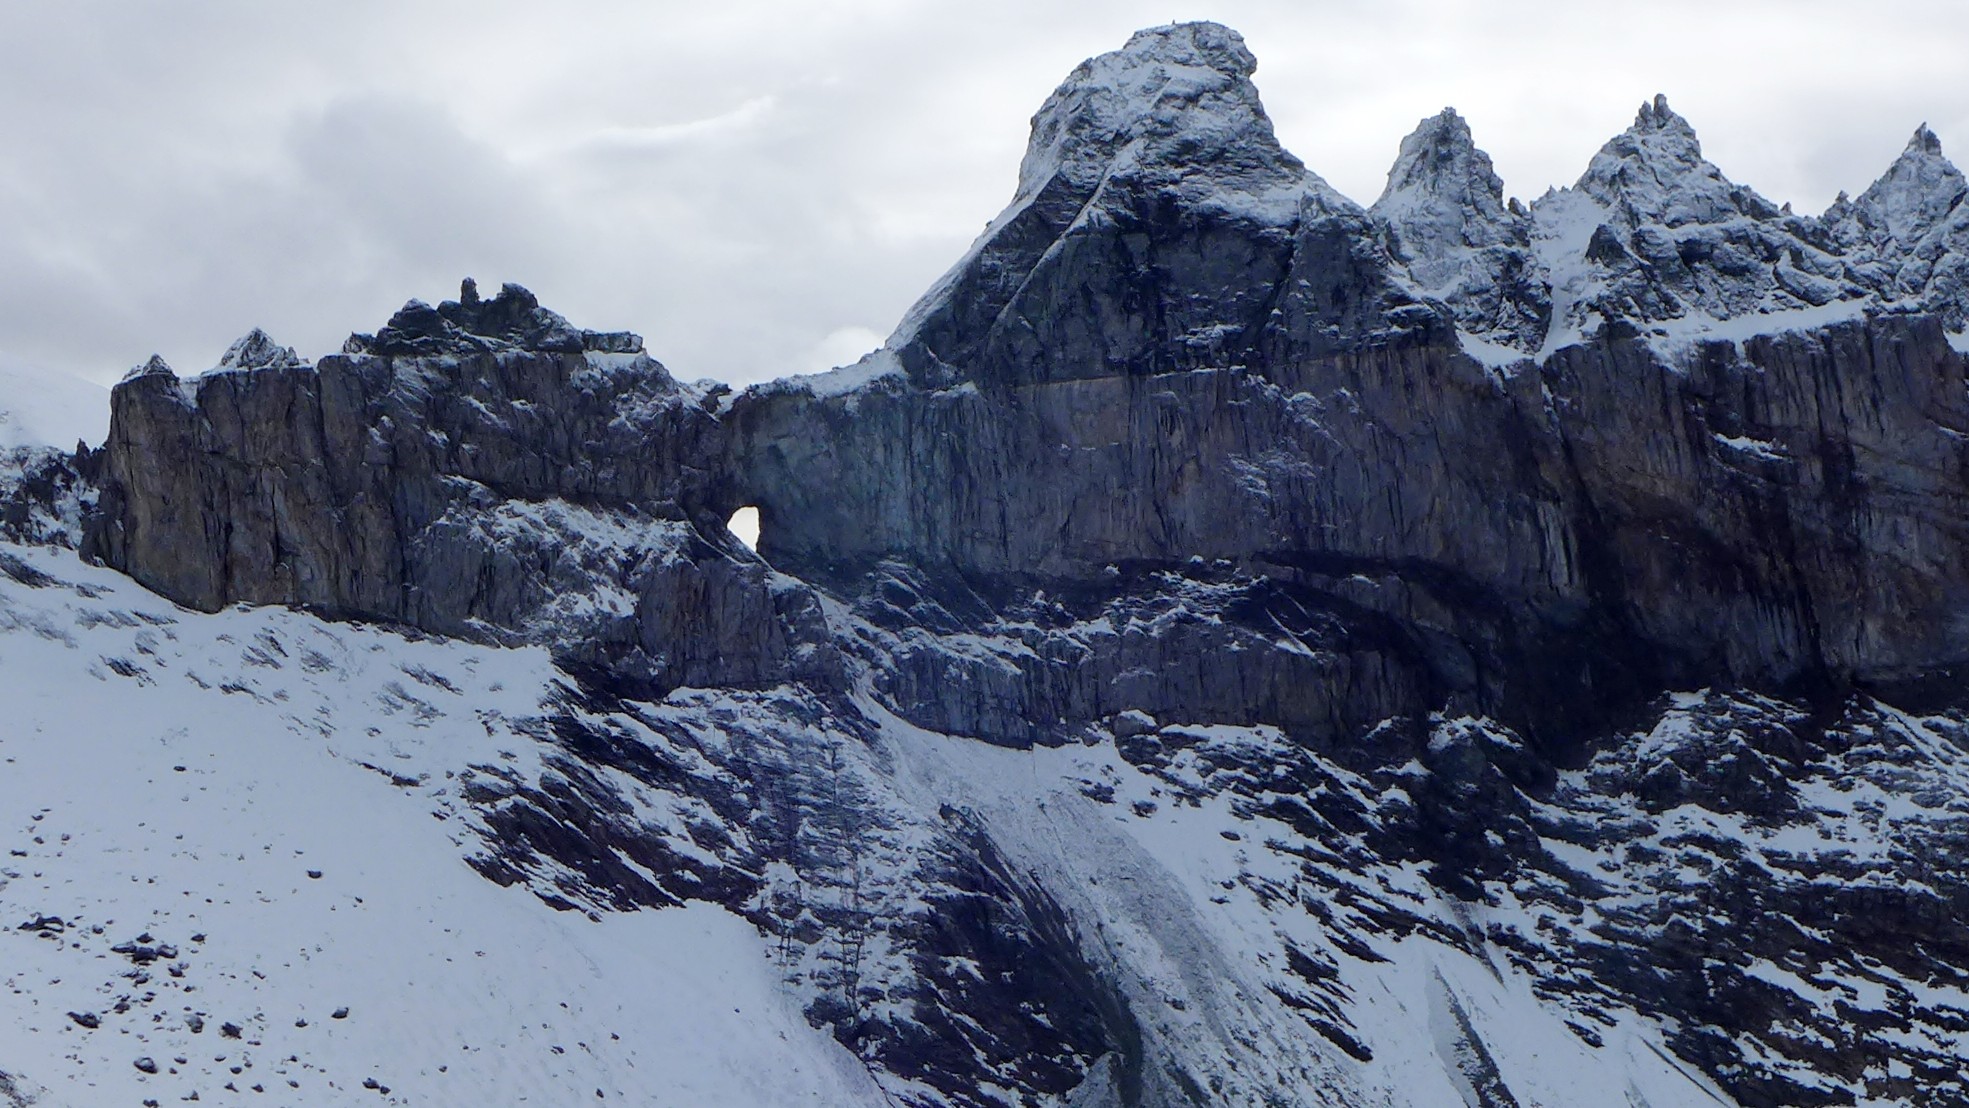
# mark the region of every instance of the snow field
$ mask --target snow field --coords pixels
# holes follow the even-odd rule
[[[458,777],[471,763],[523,763],[528,739],[505,721],[536,706],[554,672],[544,653],[415,640],[276,610],[190,614],[58,552],[7,550],[58,581],[34,589],[0,575],[0,679],[7,691],[0,755],[0,1069],[59,1105],[133,1105],[190,1098],[227,1103],[569,1104],[569,1096],[642,1105],[865,1104],[880,1101],[860,1064],[799,1014],[752,926],[712,905],[602,916],[554,911],[522,888],[500,889],[464,862],[475,848],[457,808]],[[48,935],[16,925],[52,916],[63,922]],[[100,1021],[86,1029],[69,1012]]]

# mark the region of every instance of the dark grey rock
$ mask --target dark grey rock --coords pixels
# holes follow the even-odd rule
[[[586,338],[513,285],[490,301],[407,307],[383,330],[312,366],[266,354],[250,337],[234,349],[263,364],[181,381],[158,362],[114,392],[105,505],[87,550],[182,603],[210,611],[236,601],[294,604],[478,639],[552,641],[578,661],[639,669],[652,684],[711,683],[750,685],[802,676],[826,680],[832,654],[817,631],[812,597],[753,558],[723,531],[723,516],[705,510],[725,446],[723,424],[627,337]]]

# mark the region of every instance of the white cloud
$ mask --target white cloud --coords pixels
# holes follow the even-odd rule
[[[674,123],[640,126],[605,126],[534,152],[529,157],[552,157],[589,150],[610,151],[633,151],[669,148],[713,139],[753,127],[777,106],[777,98],[768,94],[749,99],[729,111],[703,118]]]

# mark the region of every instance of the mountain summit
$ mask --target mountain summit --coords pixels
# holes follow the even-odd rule
[[[1659,95],[1641,106],[1633,126],[1601,147],[1574,188],[1598,201],[1630,227],[1657,225],[1672,228],[1693,224],[1713,224],[1740,217],[1763,219],[1777,215],[1777,208],[1752,191],[1730,182],[1703,154],[1693,126],[1669,107],[1665,97]]]
[[[1078,191],[1094,191],[1105,176],[1138,176],[1226,201],[1227,194],[1257,196],[1304,187],[1305,168],[1278,144],[1251,77],[1257,65],[1238,33],[1213,23],[1184,23],[1137,32],[1122,49],[1082,63],[1053,93],[1033,118],[1030,144],[1022,164],[1015,204],[1035,197],[1055,180]]]

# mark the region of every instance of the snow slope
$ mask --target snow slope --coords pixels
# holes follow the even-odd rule
[[[81,1106],[202,1101],[284,1103],[567,1104],[572,1096],[641,1105],[870,1104],[880,1099],[858,1061],[807,1022],[777,979],[752,926],[712,905],[612,914],[554,911],[523,887],[499,888],[465,863],[478,846],[459,813],[472,764],[523,765],[538,757],[520,720],[536,711],[556,673],[544,653],[419,640],[274,609],[190,614],[62,551],[0,547],[0,675],[8,695],[0,749],[0,1072],[43,1104]]]
[[[1158,1039],[1193,1044],[1190,1074],[1226,1103],[1261,1103],[1265,1087],[1320,1088],[1335,1104],[1490,1105],[1475,1089],[1499,1079],[1528,1104],[1573,1104],[1581,1089],[1612,1080],[1633,1105],[1700,1108],[1730,1101],[1711,1083],[1671,1059],[1659,1029],[1628,1012],[1605,1032],[1603,1046],[1590,1047],[1536,993],[1538,983],[1501,957],[1474,954],[1421,935],[1368,949],[1347,946],[1301,902],[1299,870],[1308,845],[1285,823],[1239,811],[1225,793],[1184,795],[1127,762],[1113,745],[1013,750],[923,732],[873,705],[914,795],[964,807],[981,819],[1013,862],[1039,875],[1047,888],[1069,891],[1065,908],[1108,956],[1107,972],[1123,983],[1138,1017],[1159,1025]],[[1309,1002],[1295,997],[1288,965],[1308,954],[1333,960],[1347,1000],[1339,1021],[1353,1029],[1359,1059],[1304,1031]],[[1391,891],[1422,906],[1440,901],[1417,867],[1391,866],[1360,881],[1364,894]],[[1214,1028],[1228,1024],[1256,1029],[1241,1051],[1210,1058]],[[1262,748],[1267,728],[1187,728],[1231,745]]]
[[[934,1091],[869,1072],[801,1013],[817,973],[811,954],[790,973],[751,924],[710,903],[628,912],[554,909],[551,872],[503,889],[466,862],[488,848],[478,789],[488,780],[553,781],[537,717],[560,676],[544,652],[421,639],[272,608],[189,613],[61,550],[0,546],[0,668],[10,699],[0,739],[0,922],[0,1072],[37,1103],[85,1106],[199,1100],[337,1103],[567,1103],[571,1094],[643,1105],[877,1104]],[[1170,792],[1181,766],[1152,776],[1108,745],[1015,751],[918,730],[863,699],[879,728],[857,788],[898,843],[920,842],[959,811],[1098,942],[1103,972],[1162,1041],[1190,1044],[1161,1067],[1236,1101],[1274,1088],[1320,1087],[1352,1104],[1458,1103],[1493,1074],[1548,1105],[1610,1065],[1653,1108],[1715,1103],[1714,1089],[1669,1061],[1658,1031],[1629,1013],[1592,1049],[1508,965],[1419,934],[1366,952],[1308,913],[1298,887],[1309,844],[1288,825],[1241,809],[1214,783],[1183,800]],[[1373,1057],[1365,1065],[1306,1026],[1308,1001],[1284,960],[1332,959],[1349,1000],[1336,1018]],[[872,850],[864,856],[869,904],[920,896],[933,878]],[[756,705],[685,691],[649,711],[704,732]],[[1363,894],[1405,897],[1426,913],[1450,910],[1411,864],[1359,877]],[[893,987],[912,971],[874,934],[864,966],[870,986]],[[1213,742],[1259,758],[1270,750],[1265,729],[1207,728]],[[1255,1039],[1224,1035],[1226,1027],[1270,1028]]]
[[[1345,1106],[1571,1104],[1588,1088],[1645,1108],[1731,1103],[1686,1057],[1730,1052],[1830,1096],[1911,1106],[1916,1079],[1961,1080],[1952,1022],[1969,1004],[1943,953],[1874,958],[1829,920],[1808,942],[1773,929],[1841,897],[1866,900],[1874,920],[1947,902],[1956,884],[1937,864],[1964,835],[1961,720],[1922,720],[1859,703],[1820,755],[1780,768],[1770,760],[1802,715],[1783,703],[1691,694],[1536,801],[1496,787],[1518,739],[1483,719],[1437,719],[1414,761],[1358,773],[1295,744],[1275,729],[1135,720],[1067,747],[1015,750],[915,728],[882,708],[861,672],[851,724],[789,691],[678,690],[656,704],[574,699],[547,652],[429,639],[277,609],[181,610],[61,549],[0,544],[0,846],[0,1106],[272,1099],[273,1103],[563,1104],[574,1098],[658,1105],[1060,1104],[1106,1108],[1131,1077],[1167,1102],[1259,1103],[1297,1089]],[[1131,1075],[1071,1034],[1044,1048],[1084,1084],[1027,1097],[1030,1037],[1066,1008],[1032,1009],[1032,981],[992,991],[1035,954],[1005,898],[969,933],[985,871],[1027,904],[1057,908],[1057,927],[1153,1054]],[[1724,980],[1782,1016],[1730,1029],[1663,1023],[1649,999],[1686,971]],[[1482,824],[1466,896],[1452,894],[1416,848],[1462,805]],[[976,1060],[926,1072],[977,1076],[930,1082],[911,1046],[937,1021],[960,1026]],[[1895,1028],[1853,1073],[1805,1063],[1858,1026]],[[1691,968],[1672,955],[1692,926],[1737,954]],[[835,634],[879,646],[884,633],[830,602]],[[859,1057],[809,1021],[847,1011]],[[1936,875],[1932,887],[1880,884],[1883,863]],[[965,633],[953,648],[1009,653],[1018,639]]]

